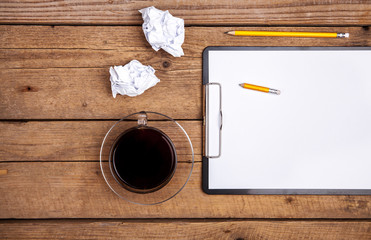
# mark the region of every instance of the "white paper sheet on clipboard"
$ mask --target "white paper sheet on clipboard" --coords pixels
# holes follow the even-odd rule
[[[217,155],[220,147],[218,140],[221,121],[219,114],[219,101],[222,94],[222,123],[220,157],[207,159],[206,171],[203,181],[208,182],[205,191],[211,193],[218,193],[294,194],[371,194],[371,48],[286,48],[210,47],[204,51],[204,71],[208,71],[206,75],[208,83],[220,83],[221,93],[217,85],[209,85],[205,94],[207,107],[206,122],[207,155]],[[244,82],[281,90],[281,96],[241,88],[239,84]]]

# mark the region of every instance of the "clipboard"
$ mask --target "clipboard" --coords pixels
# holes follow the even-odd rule
[[[202,162],[202,188],[206,194],[298,194],[333,195],[371,195],[371,76],[369,72],[371,60],[371,47],[208,47],[203,51],[204,121],[204,150]],[[239,84],[244,82],[280,90],[282,95],[275,95],[241,88]]]

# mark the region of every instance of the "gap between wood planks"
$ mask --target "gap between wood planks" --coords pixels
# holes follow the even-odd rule
[[[263,27],[261,28],[270,27],[286,27],[290,28],[305,27],[357,27],[367,28],[371,26],[371,25],[359,24],[344,24],[340,25],[332,24],[317,25],[303,24],[278,24],[274,25],[270,24],[241,24],[235,23],[233,24],[215,24],[217,25],[209,24],[185,24],[184,26],[185,28],[192,27],[240,27]],[[34,23],[2,23],[0,26],[3,25],[8,26],[6,25],[12,26],[16,25],[17,26],[49,26],[53,28],[56,26],[69,26],[73,27],[86,26],[92,26],[92,27],[96,26],[111,27],[109,26],[116,27],[141,27],[143,24],[90,24],[86,23],[72,24],[60,23],[62,24]]]
[[[117,119],[113,118],[111,119],[0,119],[0,122],[20,122],[24,123],[31,122],[43,122],[54,121],[52,122],[61,121],[66,121],[70,122],[77,121],[87,121],[85,122],[94,121],[100,122],[109,121],[118,121],[121,119]],[[204,119],[173,119],[176,121],[199,121]],[[157,121],[155,122],[164,121],[166,120],[156,119],[151,119],[151,121]],[[136,120],[126,120],[129,121],[138,121]]]
[[[87,222],[114,222],[137,223],[145,222],[158,223],[165,223],[169,222],[173,223],[182,222],[196,223],[209,222],[243,222],[247,221],[256,222],[262,221],[277,222],[330,222],[370,222],[371,224],[371,219],[367,218],[308,218],[56,218],[39,218],[35,219],[31,218],[12,218],[6,219],[0,219],[0,223],[17,222],[15,223],[28,222]]]

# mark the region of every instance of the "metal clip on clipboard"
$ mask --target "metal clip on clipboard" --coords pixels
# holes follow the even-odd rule
[[[210,158],[219,158],[221,155],[221,145],[222,127],[223,123],[222,106],[222,93],[221,84],[215,82],[205,83],[206,99],[205,110],[206,114],[205,123],[205,157]],[[220,118],[219,127],[219,147],[218,154],[216,155],[212,155],[211,156],[209,147],[210,145],[210,98],[210,88],[209,90],[210,85],[215,85],[219,87],[219,120]]]

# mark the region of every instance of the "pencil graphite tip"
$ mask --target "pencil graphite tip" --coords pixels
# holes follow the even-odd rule
[[[244,87],[244,84],[242,83],[238,85],[242,86],[240,87]]]
[[[225,34],[232,35],[236,34],[235,33],[235,31],[228,31],[226,32],[225,33]]]

